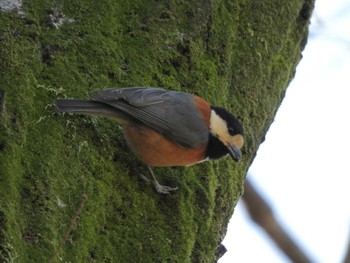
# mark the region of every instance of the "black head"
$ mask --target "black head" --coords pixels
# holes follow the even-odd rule
[[[213,138],[209,138],[208,155],[210,157],[217,158],[222,156],[228,154],[237,162],[241,157],[241,153],[240,149],[242,148],[244,141],[243,137],[244,131],[242,126],[235,116],[223,108],[212,106],[211,116],[210,121],[210,135]]]

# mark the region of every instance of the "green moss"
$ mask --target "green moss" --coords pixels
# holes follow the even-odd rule
[[[278,108],[287,86],[293,75],[305,42],[309,17],[314,1],[175,1],[165,2],[140,0],[136,1],[36,1],[24,1],[24,16],[0,12],[0,91],[6,94],[5,110],[0,116],[0,261],[11,262],[65,261],[72,262],[214,262],[216,250],[226,231],[226,226],[241,193],[245,173]],[[178,193],[166,196],[156,194],[152,188],[139,180],[138,173],[148,171],[130,152],[123,138],[122,131],[112,120],[55,113],[52,103],[56,98],[69,97],[87,98],[90,93],[103,87],[156,86],[195,93],[218,105],[228,108],[241,119],[246,131],[246,142],[243,161],[237,164],[227,159],[185,168],[164,168],[155,170],[163,184],[180,186]],[[65,23],[57,29],[48,18],[49,14],[75,20]],[[84,195],[89,199],[81,201]]]

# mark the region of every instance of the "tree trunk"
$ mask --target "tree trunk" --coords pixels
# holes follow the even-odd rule
[[[109,0],[95,1],[40,1],[34,0],[25,2],[13,10],[2,7],[0,14],[0,227],[0,262],[37,262],[213,262],[236,204],[242,193],[242,186],[245,175],[285,93],[287,87],[294,74],[306,41],[308,24],[314,0],[226,1],[113,1]],[[155,169],[159,181],[170,186],[179,186],[178,192],[170,195],[160,195],[138,178],[138,173],[146,173],[147,169],[131,154],[124,141],[121,129],[112,120],[57,113],[52,104],[55,99],[67,97],[87,98],[89,94],[104,87],[150,86],[190,92],[205,98],[213,104],[230,109],[244,124],[246,141],[243,151],[244,158],[239,164],[227,159],[210,162],[186,168],[167,168]]]

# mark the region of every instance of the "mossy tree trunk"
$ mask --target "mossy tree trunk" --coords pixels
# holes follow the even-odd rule
[[[197,1],[107,1],[41,1],[33,0],[23,2],[22,12],[0,12],[0,92],[5,94],[5,105],[0,116],[0,261],[31,262],[57,261],[76,262],[214,262],[217,248],[225,234],[228,221],[242,192],[242,184],[247,170],[268,128],[292,78],[306,40],[308,23],[313,4],[313,0]],[[112,120],[56,113],[52,104],[56,98],[69,97],[87,98],[90,93],[104,87],[152,86],[195,93],[216,104],[230,109],[244,124],[246,141],[243,161],[235,163],[228,159],[202,164],[188,168],[169,168],[155,169],[160,181],[166,184],[179,186],[178,192],[170,195],[160,195],[138,178],[137,173],[148,171],[128,150],[120,128]]]

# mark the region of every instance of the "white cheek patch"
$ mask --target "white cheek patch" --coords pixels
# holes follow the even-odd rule
[[[239,134],[237,134],[233,136],[230,135],[227,128],[227,122],[220,117],[214,110],[211,110],[210,126],[210,130],[212,134],[218,138],[223,144],[227,146],[229,144],[234,145],[238,148],[241,149],[243,145],[244,141],[243,136]]]
[[[219,116],[218,116],[214,110],[211,110],[210,125],[210,130],[212,134],[216,136],[217,136],[226,146],[229,141],[229,137],[230,137],[227,130],[227,124],[225,120],[224,120]]]

